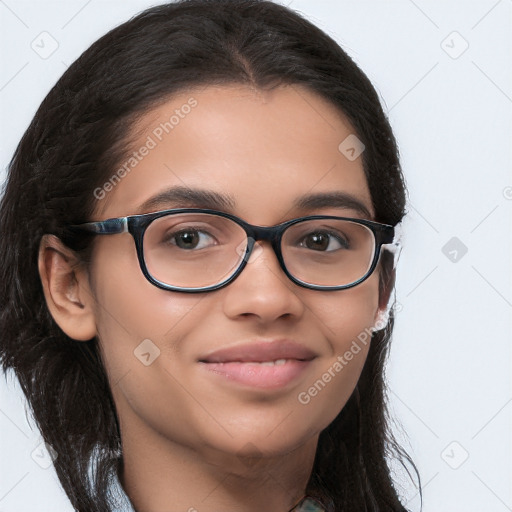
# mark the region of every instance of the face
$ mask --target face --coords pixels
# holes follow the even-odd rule
[[[95,296],[94,319],[123,432],[127,438],[148,439],[155,437],[192,448],[207,458],[220,454],[281,454],[316,440],[319,432],[330,424],[345,404],[358,381],[369,347],[359,341],[357,336],[374,325],[378,308],[378,272],[354,288],[336,291],[320,291],[303,288],[290,281],[283,272],[270,245],[263,241],[241,274],[227,286],[215,291],[191,294],[161,290],[147,281],[139,268],[134,241],[129,233],[96,237],[90,270],[91,293]],[[338,111],[324,100],[298,86],[278,88],[271,92],[259,92],[238,85],[197,89],[179,95],[145,115],[134,129],[133,147],[138,159],[128,162],[122,179],[99,198],[93,221],[177,207],[213,207],[193,200],[155,202],[141,210],[142,204],[174,186],[205,190],[231,197],[232,205],[214,205],[254,225],[271,226],[303,215],[320,214],[372,219],[374,212],[360,157],[349,161],[337,146],[354,132]],[[254,343],[284,345],[284,339],[310,354],[306,363],[289,360],[282,366],[238,367],[227,373],[204,361],[214,352]],[[371,217],[345,205],[301,209],[293,205],[302,195],[334,192],[350,194],[366,207]],[[270,384],[266,387],[252,374],[268,375]],[[246,375],[241,380],[232,374]]]

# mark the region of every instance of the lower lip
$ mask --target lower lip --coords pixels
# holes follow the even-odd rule
[[[202,362],[206,369],[236,383],[260,389],[275,389],[282,388],[296,379],[306,370],[312,361],[291,360],[287,360],[283,365],[266,366],[257,363],[237,362],[215,363],[206,363]]]

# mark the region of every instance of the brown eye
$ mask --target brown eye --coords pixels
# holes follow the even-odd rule
[[[302,239],[306,241],[301,244],[309,249],[328,252],[342,248],[348,249],[349,245],[345,238],[344,238],[338,233],[334,234],[330,232],[322,231],[318,231],[309,234]]]
[[[176,245],[182,249],[195,249],[201,241],[200,231],[194,230],[184,230],[174,234],[173,234],[171,238],[174,242],[169,242]]]

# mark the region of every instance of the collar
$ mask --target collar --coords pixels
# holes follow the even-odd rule
[[[325,512],[325,510],[321,504],[317,500],[313,498],[308,496],[304,496],[299,502],[299,503],[292,508],[289,512]]]
[[[116,473],[113,475],[109,496],[112,504],[112,512],[136,512],[121,484]],[[325,512],[325,510],[319,502],[313,498],[305,496],[288,512]]]

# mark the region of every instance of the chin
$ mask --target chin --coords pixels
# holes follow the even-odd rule
[[[208,452],[211,456],[215,453],[224,455],[231,458],[234,454],[243,466],[252,465],[265,459],[286,456],[309,442],[316,448],[316,442],[321,428],[312,428],[305,430],[303,424],[300,430],[290,431],[290,425],[283,429],[276,428],[276,424],[274,423],[267,428],[260,430],[252,429],[248,431],[238,431],[235,436],[224,435],[220,438],[216,436],[210,438]]]

